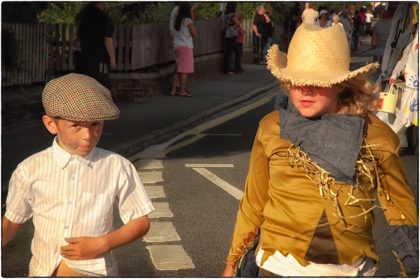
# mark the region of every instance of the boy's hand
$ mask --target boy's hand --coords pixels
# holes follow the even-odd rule
[[[109,250],[107,247],[108,246],[104,237],[72,237],[70,238],[65,238],[65,241],[69,243],[69,245],[63,246],[61,248],[61,255],[65,258],[73,260],[80,260],[93,259],[106,252]]]

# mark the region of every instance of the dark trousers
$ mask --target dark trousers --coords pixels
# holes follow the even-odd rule
[[[95,79],[104,86],[111,90],[111,84],[109,74],[110,68],[108,63],[100,62],[95,59],[88,58],[81,53],[75,52],[74,56],[75,72],[81,74],[89,76]]]
[[[231,37],[233,38],[225,38],[224,41],[224,54],[223,69],[223,73],[227,74],[230,70],[230,66],[233,56],[234,50],[235,52],[236,37]]]
[[[264,62],[264,52],[263,54],[264,47],[267,43],[267,37],[258,37],[254,35],[253,38],[253,49],[254,59],[254,63],[258,64],[262,62]]]
[[[243,44],[236,43],[235,46],[235,72],[239,72],[243,71],[242,64],[243,48]]]

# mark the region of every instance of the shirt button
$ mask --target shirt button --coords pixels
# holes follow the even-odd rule
[[[72,205],[72,201],[68,201],[68,205]]]
[[[75,177],[73,176],[72,175],[71,180],[75,180]]]
[[[68,230],[66,229],[69,229],[69,225],[65,225],[64,228],[64,229]]]

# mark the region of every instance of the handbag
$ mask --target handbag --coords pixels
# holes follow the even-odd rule
[[[232,19],[234,16],[234,14],[232,12],[231,14],[225,15],[225,38],[230,38],[237,37],[238,35],[238,31]]]
[[[256,249],[258,245],[260,237],[260,236],[259,232],[258,232],[253,242],[248,248],[245,252],[240,258],[237,265],[236,272],[236,277],[258,277],[258,273],[259,269],[258,265],[256,263]]]
[[[380,92],[378,100],[378,110],[384,112],[394,114],[396,109],[397,100],[397,96],[395,86],[391,85],[388,90],[383,91],[385,92]]]
[[[225,34],[225,38],[231,38],[236,37],[238,36],[238,32],[236,28],[235,29],[235,25],[228,25],[226,28]]]

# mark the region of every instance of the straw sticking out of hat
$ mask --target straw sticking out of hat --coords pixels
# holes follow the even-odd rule
[[[267,67],[276,78],[283,82],[289,82],[294,86],[307,86],[330,87],[363,74],[373,71],[379,67],[379,63],[372,63],[353,71],[349,71],[350,63],[350,51],[344,29],[339,24],[325,29],[321,27],[311,24],[302,24],[297,28],[289,46],[288,54],[281,52],[277,45],[273,45],[270,49],[267,56]]]
[[[47,115],[72,121],[97,121],[117,119],[119,116],[119,110],[113,101],[110,91],[94,79],[88,76],[79,74],[71,73],[58,78],[54,79],[47,83],[42,93],[42,102]]]

